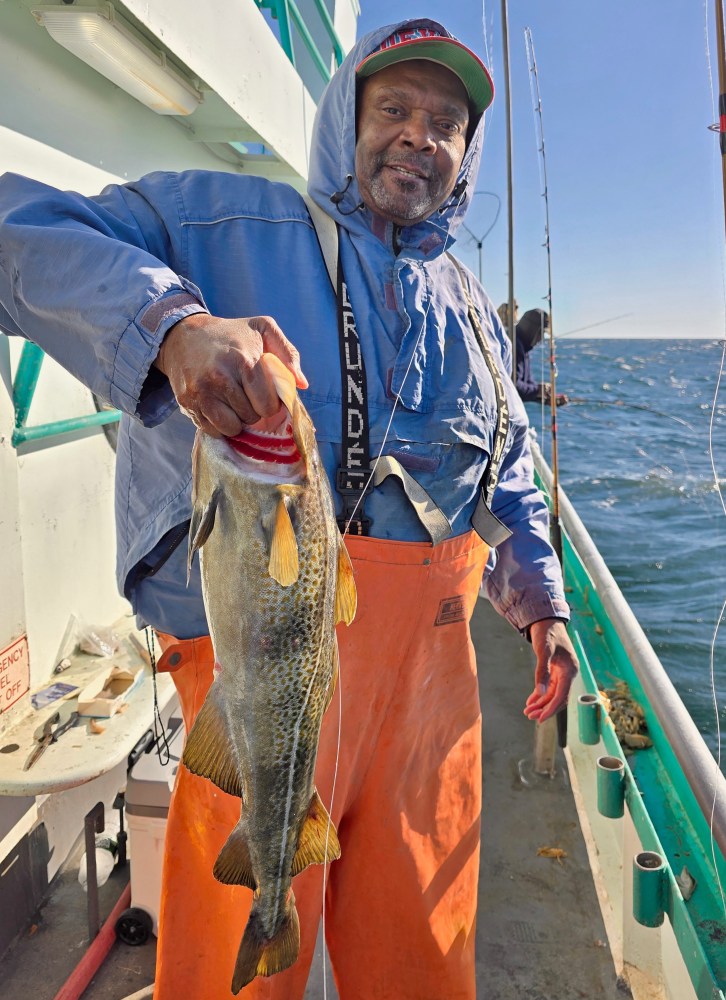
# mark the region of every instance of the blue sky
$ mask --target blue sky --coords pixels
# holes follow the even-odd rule
[[[515,294],[521,310],[540,305],[547,291],[544,208],[523,28],[531,28],[538,70],[548,172],[555,335],[586,327],[583,336],[672,337],[724,337],[725,322],[723,267],[724,215],[718,137],[707,130],[714,116],[706,50],[706,18],[712,71],[716,80],[716,48],[712,6],[690,0],[621,0],[601,5],[563,0],[520,0],[509,5],[515,192]],[[482,236],[493,220],[499,196],[503,211],[483,247],[483,284],[497,305],[507,297],[505,130],[499,1],[457,0],[445,5],[440,0],[361,0],[360,34],[400,17],[429,16],[439,20],[484,58],[485,21],[490,67],[498,92],[487,120],[483,162],[476,190],[494,193],[475,195],[466,222],[474,233]],[[474,271],[479,269],[476,244],[459,239],[457,252]]]

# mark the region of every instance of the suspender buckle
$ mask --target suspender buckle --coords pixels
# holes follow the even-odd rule
[[[370,470],[363,468],[356,468],[340,467],[336,473],[336,489],[342,499],[342,512],[337,518],[338,528],[344,533],[366,536],[369,534],[371,521],[364,513],[364,497],[370,492],[372,485]]]

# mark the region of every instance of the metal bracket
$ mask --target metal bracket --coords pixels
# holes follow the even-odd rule
[[[14,407],[15,421],[11,444],[17,449],[24,445],[57,435],[67,435],[79,432],[86,432],[99,426],[117,422],[121,415],[120,410],[110,409],[83,416],[50,422],[34,426],[27,426],[27,420],[45,354],[39,346],[27,341],[23,347],[16,374],[12,384],[12,395]]]

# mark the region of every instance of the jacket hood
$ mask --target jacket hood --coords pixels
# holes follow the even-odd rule
[[[354,235],[371,232],[372,213],[367,209],[357,207],[362,204],[355,172],[356,119],[356,67],[393,32],[403,31],[416,25],[435,29],[448,37],[455,38],[442,24],[429,19],[417,18],[397,22],[380,28],[362,37],[351,50],[323,93],[318,107],[313,130],[308,191],[313,200],[341,226]],[[419,246],[436,235],[438,244],[450,246],[469,205],[480,165],[484,118],[483,114],[473,128],[456,183],[466,180],[466,188],[461,198],[452,197],[428,219],[402,230],[402,245]],[[343,193],[336,206],[330,199],[337,192]]]
[[[519,341],[528,352],[542,340],[543,332],[549,328],[549,317],[545,310],[539,308],[526,311],[516,326],[516,334]]]

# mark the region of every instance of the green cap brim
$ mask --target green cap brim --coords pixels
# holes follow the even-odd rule
[[[356,69],[357,76],[368,77],[397,62],[418,59],[428,60],[443,65],[459,77],[467,92],[472,109],[477,114],[483,113],[493,101],[494,89],[491,78],[485,66],[471,50],[453,38],[436,37],[411,39],[374,52],[363,60]]]

